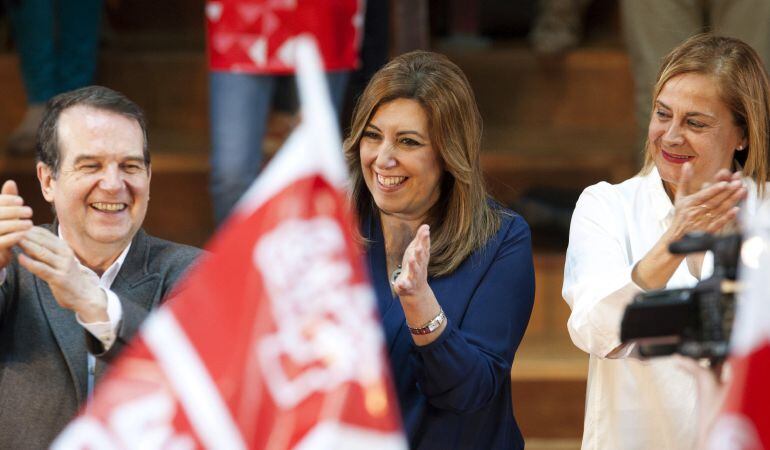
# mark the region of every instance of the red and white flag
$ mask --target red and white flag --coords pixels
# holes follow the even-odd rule
[[[208,247],[209,252],[175,291],[177,295],[146,321],[137,337],[98,386],[92,401],[53,443],[55,449],[180,449],[203,448],[240,449],[406,449],[396,398],[392,388],[374,296],[359,248],[352,238],[354,224],[344,190],[347,179],[337,128],[314,43],[306,39],[297,43],[298,79],[303,119],[274,160],[239,203],[233,215]]]
[[[744,288],[740,296],[732,337],[730,366],[732,372],[725,396],[723,411],[716,417],[707,445],[708,450],[753,450],[770,449],[770,289],[767,284],[770,279],[770,201],[766,201],[753,220],[752,231],[742,246],[741,259],[741,276]]]

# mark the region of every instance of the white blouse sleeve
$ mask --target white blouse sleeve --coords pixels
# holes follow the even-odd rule
[[[600,183],[584,190],[577,202],[571,223],[562,294],[571,309],[568,325],[568,331],[575,345],[585,351],[601,358],[627,356],[632,348],[620,348],[620,324],[625,308],[642,289],[631,280],[631,272],[635,263],[632,258],[624,214],[623,200],[609,183]]]

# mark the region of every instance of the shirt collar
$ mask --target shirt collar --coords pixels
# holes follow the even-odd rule
[[[645,175],[645,181],[648,186],[649,198],[653,216],[659,221],[665,221],[674,211],[674,205],[666,192],[662,180],[656,167],[653,166],[649,174]]]
[[[96,276],[99,280],[99,284],[107,288],[110,288],[120,270],[129,250],[131,246],[131,241],[118,257],[103,273],[101,277],[100,277],[92,270],[84,265],[78,260],[81,270],[89,272]],[[63,240],[60,224],[57,229],[58,237]]]

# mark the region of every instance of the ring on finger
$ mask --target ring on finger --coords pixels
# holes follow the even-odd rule
[[[709,211],[711,211],[711,207],[706,204],[701,204],[697,206],[702,210],[704,215],[706,219],[710,219],[714,217],[714,215]]]

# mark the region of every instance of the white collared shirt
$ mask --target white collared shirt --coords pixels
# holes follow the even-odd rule
[[[674,450],[694,448],[697,428],[696,386],[693,378],[679,368],[674,358],[660,358],[644,361],[628,357],[632,349],[631,345],[613,353],[620,344],[620,324],[625,308],[642,289],[631,280],[631,272],[634,266],[654,245],[672,223],[674,208],[664,189],[658,171],[654,168],[649,174],[632,178],[616,185],[603,182],[586,188],[579,198],[572,218],[562,294],[572,310],[568,322],[568,330],[575,345],[590,354],[583,440],[582,449],[645,449]],[[698,282],[683,260],[667,284],[667,288],[690,287]],[[752,179],[744,179],[750,194],[743,208],[752,211],[756,208],[756,189]],[[713,273],[713,256],[709,251],[703,261],[702,278]]]
[[[122,317],[122,308],[118,296],[110,289],[117,276],[131,246],[130,242],[118,257],[103,273],[100,278],[93,270],[83,265],[78,259],[79,268],[82,272],[93,279],[105,293],[107,298],[107,309],[108,321],[84,323],[76,313],[76,321],[102,343],[105,352],[109,350],[116,339],[118,326]],[[96,362],[95,356],[88,352],[87,359],[87,396],[89,400],[87,408],[89,408],[95,384]],[[57,230],[58,237],[66,242],[63,238],[60,225]]]
[[[122,307],[119,299],[115,293],[111,291],[111,287],[120,270],[128,252],[131,246],[130,242],[114,262],[104,272],[100,277],[93,271],[78,261],[80,269],[86,274],[94,278],[98,285],[105,293],[107,297],[107,313],[109,320],[104,322],[97,322],[85,323],[76,313],[76,321],[100,341],[103,344],[105,352],[110,349],[116,338],[118,327],[122,318]],[[57,234],[63,240],[60,227]]]

